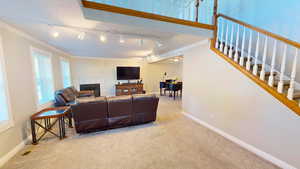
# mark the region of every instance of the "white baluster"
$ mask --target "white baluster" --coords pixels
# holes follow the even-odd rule
[[[273,75],[275,71],[275,63],[276,59],[277,45],[277,41],[276,39],[274,43],[273,54],[271,64],[271,73],[269,77],[268,85],[272,87],[273,87],[274,81],[274,75]]]
[[[241,55],[239,63],[241,66],[244,66],[244,52],[245,46],[246,32],[246,27],[244,27],[243,35],[242,44]]]
[[[268,41],[268,37],[266,37],[264,47],[263,58],[262,65],[262,69],[260,74],[260,78],[261,80],[265,80],[265,71],[266,63],[267,51]]]
[[[297,62],[298,52],[298,48],[296,48],[296,53],[294,57],[293,65],[292,70],[290,83],[290,87],[288,91],[288,99],[293,100],[294,94],[295,82],[297,67]]]
[[[220,22],[218,22],[217,31],[216,40],[215,44],[215,48],[218,49],[219,45],[219,41],[220,27]]]
[[[223,22],[222,23],[220,19],[221,27],[222,25],[221,32],[221,38],[219,48],[220,51],[223,52],[224,45],[223,42],[224,30],[225,24],[224,26],[225,21]]]
[[[229,22],[227,22],[226,30],[226,34],[225,45],[224,54],[227,55],[228,53],[228,41],[229,27]]]
[[[286,64],[287,50],[287,44],[285,44],[284,47],[284,52],[281,65],[280,78],[280,79],[277,90],[279,93],[283,93],[284,79],[285,68]]]
[[[232,23],[231,35],[230,44],[229,54],[229,58],[232,58],[233,56],[233,48],[232,50],[233,46],[233,39],[234,35],[233,37],[234,31],[234,24]]]
[[[251,56],[252,42],[252,32],[254,31],[250,30],[250,37],[248,50],[248,54],[246,66],[246,68],[249,72],[251,65],[251,60],[250,62]]]
[[[235,50],[234,61],[237,62],[238,62],[238,58],[239,56],[238,52],[240,51],[238,51],[239,45],[239,40],[240,28],[238,24],[237,25],[237,30],[236,43]]]
[[[253,69],[253,74],[256,75],[257,75],[258,71],[258,64],[257,66],[258,62],[258,57],[259,51],[260,39],[260,35],[258,32],[257,37],[256,49],[255,56],[255,61]]]
[[[188,19],[186,20],[191,20],[191,15],[190,6],[188,9]]]

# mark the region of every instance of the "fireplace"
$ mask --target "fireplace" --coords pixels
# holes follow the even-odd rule
[[[81,84],[80,87],[80,91],[83,91],[90,90],[94,91],[94,93],[96,97],[100,97],[101,95],[100,88],[100,84]]]

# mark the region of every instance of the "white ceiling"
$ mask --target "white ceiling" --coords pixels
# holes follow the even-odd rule
[[[204,38],[203,37],[190,34],[185,34],[176,32],[169,28],[166,30],[162,30],[152,29],[151,25],[147,25],[147,27],[140,27],[133,25],[113,23],[85,19],[81,7],[80,1],[76,0],[10,0],[6,1],[2,1],[0,8],[0,19],[17,27],[37,38],[65,51],[75,56],[90,57],[112,57],[117,58],[140,57],[144,57],[154,52],[154,54],[161,54],[196,42]],[[107,41],[104,43],[99,41],[99,34],[103,34],[107,37]],[[77,37],[80,32],[86,32],[86,36],[84,40],[79,40]],[[55,38],[52,36],[53,32],[59,32],[59,37]],[[125,40],[125,43],[120,43],[120,37]],[[158,48],[157,41],[164,45]],[[141,45],[141,39],[143,39],[143,43]]]

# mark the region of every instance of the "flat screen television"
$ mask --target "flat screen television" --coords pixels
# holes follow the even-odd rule
[[[117,80],[136,80],[140,79],[140,67],[117,67]]]

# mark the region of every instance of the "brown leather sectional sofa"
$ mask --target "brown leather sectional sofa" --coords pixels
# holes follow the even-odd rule
[[[77,133],[85,133],[104,130],[117,128],[147,123],[152,122],[156,120],[156,115],[159,99],[156,95],[147,95],[143,94],[141,95],[126,96],[110,97],[101,97],[76,99],[76,103],[71,105],[73,116],[75,122],[75,126]]]

